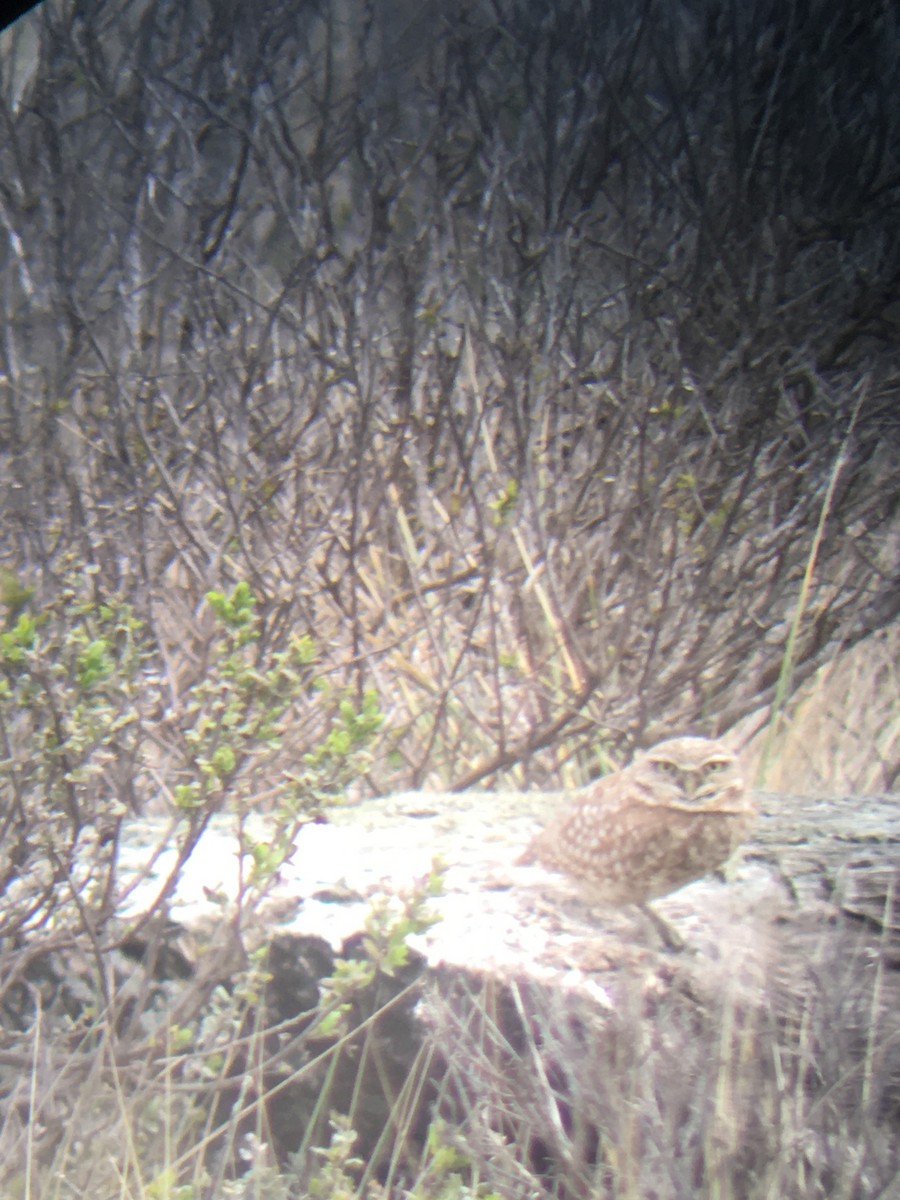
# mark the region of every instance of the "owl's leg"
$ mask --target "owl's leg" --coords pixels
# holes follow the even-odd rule
[[[649,902],[639,902],[637,906],[652,925],[655,931],[667,948],[679,952],[684,951],[687,947],[685,940],[671,924],[655,910]]]

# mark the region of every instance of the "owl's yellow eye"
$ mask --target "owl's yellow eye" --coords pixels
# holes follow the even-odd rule
[[[681,773],[679,769],[674,763],[666,761],[657,761],[655,765],[661,772],[675,780],[679,779]]]
[[[716,774],[720,773],[727,768],[729,764],[724,760],[713,760],[705,764],[705,770],[711,774]]]

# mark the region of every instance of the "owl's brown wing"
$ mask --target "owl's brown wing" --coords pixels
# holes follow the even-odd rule
[[[728,819],[722,814],[690,813],[642,802],[628,781],[618,778],[615,790],[609,789],[602,798],[595,786],[556,818],[534,839],[524,861],[537,861],[549,868],[561,871],[586,884],[593,899],[614,904],[638,902],[660,895],[704,874],[726,858],[729,851]]]
[[[595,866],[604,865],[624,850],[635,851],[649,838],[658,832],[665,819],[657,808],[644,804],[629,793],[629,789],[616,786],[604,788],[601,781],[554,818],[532,843],[533,858],[548,866],[559,866],[573,874],[590,873]]]
[[[567,866],[572,857],[568,847],[583,843],[585,852],[592,853],[606,841],[611,830],[617,827],[619,815],[623,807],[629,807],[627,797],[630,788],[619,772],[596,781],[580,792],[549,819],[544,829],[535,835],[519,862],[526,863],[538,861],[547,866]],[[564,856],[565,862],[558,862],[560,855]]]

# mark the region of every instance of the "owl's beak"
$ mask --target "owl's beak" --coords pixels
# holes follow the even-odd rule
[[[681,773],[680,778],[685,795],[688,800],[699,807],[702,806],[705,797],[712,794],[713,790],[708,785],[704,786],[705,782],[704,777],[700,771],[685,770]]]
[[[713,799],[720,808],[724,790],[732,794],[742,790],[742,781],[738,778],[733,778],[723,790],[723,781],[710,778],[705,768],[685,769],[679,775],[686,799],[699,808],[703,807]]]

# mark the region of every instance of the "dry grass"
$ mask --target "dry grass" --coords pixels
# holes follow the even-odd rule
[[[697,988],[688,976],[620,979],[613,1009],[593,1008],[580,997],[544,994],[538,985],[463,987],[437,1012],[438,1038],[449,1060],[447,1089],[460,1129],[460,1141],[500,1196],[549,1200],[679,1200],[690,1195],[715,1200],[852,1200],[890,1196],[900,1180],[900,1159],[895,1136],[900,1058],[895,985],[888,991],[884,977],[856,942],[832,939],[800,962],[771,962],[765,987],[746,988],[748,969],[719,968],[718,987]]]
[[[768,765],[762,778],[758,777],[765,731],[755,734],[744,753],[752,776],[769,790],[801,794],[865,794],[896,790],[900,776],[900,629],[892,628],[872,636],[849,651],[838,655],[799,690],[780,720]]]
[[[391,1015],[404,987],[360,1024],[361,1038],[299,1039],[300,1056],[280,1075],[267,1060],[280,1034],[262,1027],[259,1007],[220,999],[187,1049],[172,1043],[155,1063],[117,1063],[116,1037],[100,1018],[83,1033],[95,1039],[94,1054],[66,1053],[36,1021],[17,1103],[6,1110],[0,1197],[110,1200],[414,1200],[584,1200],[870,1200],[890,1196],[900,1180],[900,1153],[894,1133],[900,1110],[900,1030],[896,973],[886,971],[870,956],[871,941],[851,932],[784,944],[771,958],[733,946],[719,962],[625,972],[606,983],[613,1004],[595,1004],[582,993],[525,982],[452,978],[425,1008],[434,1036],[419,1044],[414,1023],[392,1028]],[[354,1086],[354,1069],[381,1072],[402,1028],[410,1064],[387,1109],[373,1125],[369,1085]],[[295,1154],[273,1155],[277,1124],[293,1129]],[[228,1105],[218,1109],[214,1098],[225,1081],[231,1086]],[[332,1107],[349,1115],[332,1121],[330,1144],[326,1129]],[[426,1139],[425,1126],[432,1110],[440,1117]],[[312,1113],[304,1126],[296,1111]]]

